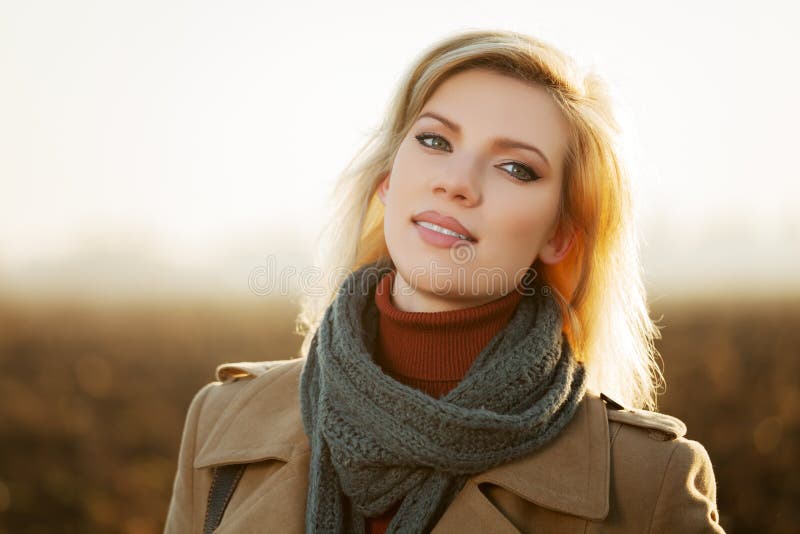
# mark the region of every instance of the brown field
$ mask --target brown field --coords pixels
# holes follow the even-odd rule
[[[170,494],[184,413],[195,390],[212,379],[215,366],[224,361],[280,359],[293,356],[302,340],[292,333],[294,305],[256,299],[243,303],[204,301],[116,305],[0,303],[0,532],[93,532],[156,533],[162,530]],[[800,394],[798,352],[800,341],[800,302],[729,301],[722,303],[661,303],[653,306],[653,317],[661,317],[663,339],[659,343],[668,389],[660,399],[660,410],[682,418],[689,428],[688,437],[704,443],[715,466],[722,523],[729,533],[795,532],[800,521],[800,476]]]

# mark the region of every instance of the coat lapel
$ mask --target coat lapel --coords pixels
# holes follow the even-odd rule
[[[446,534],[456,532],[460,534],[483,534],[489,532],[493,534],[519,534],[519,530],[507,519],[505,515],[492,504],[481,491],[473,478],[467,480],[464,487],[456,496],[439,521],[432,530],[430,534]]]
[[[481,484],[494,484],[533,504],[558,512],[593,520],[605,519],[609,510],[610,450],[608,430],[604,404],[593,392],[588,392],[571,422],[554,440],[532,454],[501,465],[472,477],[450,506],[434,529],[433,534],[452,532],[476,533],[482,532],[516,533],[520,532],[480,489]]]
[[[572,421],[555,439],[533,454],[489,470],[474,477],[477,484],[486,482],[500,486],[531,502],[549,509],[594,520],[604,519],[609,509],[610,459],[610,447],[607,422],[604,403],[595,395],[587,393]]]

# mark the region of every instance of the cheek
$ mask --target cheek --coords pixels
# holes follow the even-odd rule
[[[411,192],[419,187],[419,177],[421,174],[419,167],[415,165],[412,161],[404,161],[395,166],[395,175],[396,179],[394,185],[398,196],[407,197]]]
[[[419,197],[412,190],[402,167],[394,166],[385,198],[384,211],[384,229],[387,240],[396,240],[396,246],[408,238],[406,234],[411,227],[411,217],[415,208],[413,199]]]
[[[389,185],[387,192],[385,209],[387,213],[391,212],[394,217],[402,217],[409,219],[412,214],[411,210],[420,206],[415,206],[423,197],[424,192],[421,177],[425,175],[418,162],[408,154],[403,154],[402,149],[397,155],[392,166]]]
[[[547,195],[540,196],[533,194],[520,195],[517,190],[514,194],[506,195],[493,204],[493,208],[486,211],[491,215],[486,220],[486,230],[491,238],[486,241],[486,258],[494,258],[493,264],[509,269],[518,270],[529,265],[535,260],[548,237],[548,233],[557,212],[557,203]]]
[[[509,213],[505,219],[505,223],[499,244],[505,252],[502,254],[509,266],[516,270],[533,263],[541,247],[543,239],[543,233],[540,219],[529,212],[524,213]]]
[[[492,226],[496,229],[498,238],[510,245],[536,244],[544,238],[552,219],[552,211],[549,206],[543,206],[534,201],[526,202],[521,202],[519,197],[514,201],[504,202],[504,208],[494,211],[497,215],[492,222]]]

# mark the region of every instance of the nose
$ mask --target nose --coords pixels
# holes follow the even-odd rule
[[[465,206],[472,206],[478,204],[481,200],[480,180],[477,162],[473,159],[465,158],[452,158],[448,165],[442,168],[431,186],[435,195],[443,195]]]

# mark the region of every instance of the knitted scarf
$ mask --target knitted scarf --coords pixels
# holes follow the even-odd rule
[[[312,445],[306,511],[306,533],[364,534],[364,516],[378,516],[403,499],[387,530],[388,534],[429,532],[470,476],[530,453],[554,438],[570,421],[585,391],[585,373],[562,336],[561,312],[553,297],[540,289],[524,296],[507,325],[485,346],[459,385],[438,400],[387,376],[371,357],[377,337],[378,312],[373,297],[378,281],[391,268],[365,264],[345,279],[313,338],[299,383],[303,425]]]

